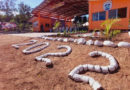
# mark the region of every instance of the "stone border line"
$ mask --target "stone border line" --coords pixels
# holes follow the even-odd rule
[[[86,45],[90,45],[88,46],[93,45],[101,47],[104,46],[111,47],[115,47],[113,48],[118,47],[122,47],[129,48],[130,47],[130,43],[128,42],[120,42],[117,44],[114,43],[114,42],[107,40],[103,42],[98,40],[92,41],[94,40],[89,40],[87,41],[83,38],[76,39],[72,38],[57,38],[45,36],[43,36],[42,39],[53,41],[67,42],[73,42],[77,44]]]
[[[43,42],[36,44],[23,50],[22,52],[25,54],[30,54],[38,52],[46,48],[50,45],[49,42]],[[31,50],[31,49],[41,46],[43,47],[37,49]],[[43,45],[45,46],[42,46]]]
[[[103,74],[115,72],[118,68],[119,66],[117,60],[111,55],[104,52],[98,51],[94,51],[90,53],[89,52],[89,56],[93,57],[97,56],[101,56],[107,58],[109,60],[110,64],[110,65],[107,66],[93,65],[90,64],[80,65],[76,67],[69,73],[68,77],[75,81],[80,82],[89,83],[89,84],[93,89],[94,90],[101,90],[102,88],[101,84],[97,81],[92,78],[92,77],[80,75],[78,75],[82,72],[93,71],[91,72],[105,73]]]
[[[34,44],[38,41],[36,40],[30,40],[29,43],[25,43],[17,44],[13,44],[12,47],[16,48],[14,49],[19,49],[21,47],[19,46],[30,45]]]
[[[64,49],[64,48],[68,50],[65,52],[51,53],[47,53],[42,55],[35,58],[37,61],[42,61],[46,63],[46,67],[52,67],[53,65],[51,60],[45,57],[52,56],[61,57],[69,55],[72,51],[71,47],[66,45],[62,45],[57,47],[59,49]]]

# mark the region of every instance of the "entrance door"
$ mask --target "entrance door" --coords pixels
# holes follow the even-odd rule
[[[44,28],[43,23],[40,27],[40,31],[43,32],[44,32]]]

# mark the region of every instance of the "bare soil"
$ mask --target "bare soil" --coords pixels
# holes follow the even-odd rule
[[[120,68],[118,71],[112,74],[106,74],[91,72],[87,72],[83,75],[87,75],[92,77],[96,80],[99,81],[105,90],[130,90],[130,48],[121,48],[101,47],[93,46],[81,45],[77,45],[73,43],[67,43],[59,42],[47,41],[50,42],[50,46],[44,50],[40,52],[28,55],[22,54],[22,50],[29,46],[25,46],[19,47],[21,48],[17,50],[10,46],[13,44],[29,42],[28,41],[33,39],[34,38],[21,37],[1,34],[0,37],[0,90],[92,90],[92,88],[88,85],[90,84],[82,83],[78,83],[68,78],[68,75],[71,70],[75,67],[81,64],[90,64],[97,65],[95,64],[103,65],[107,65],[109,64],[108,60],[102,57],[94,58],[88,56],[88,53],[95,50],[106,52],[114,56],[117,60],[119,62]],[[39,62],[35,61],[35,57],[49,52],[53,52],[66,51],[64,50],[58,50],[57,47],[59,45],[68,45],[72,47],[72,52],[69,56],[63,57],[49,57],[53,62],[54,63],[54,67],[50,69],[46,68],[45,63],[43,62]],[[130,43],[130,36],[129,38],[127,34],[122,34],[115,38],[116,41],[129,41]],[[45,40],[37,38],[38,42],[45,41]]]

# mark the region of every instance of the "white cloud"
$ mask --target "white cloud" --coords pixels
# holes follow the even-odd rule
[[[14,16],[18,15],[19,13],[15,11],[13,12],[12,12]],[[0,15],[5,15],[5,13],[6,12],[0,11]]]
[[[0,10],[0,15],[5,15],[5,12],[1,11]]]

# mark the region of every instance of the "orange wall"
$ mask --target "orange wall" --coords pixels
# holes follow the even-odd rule
[[[39,20],[38,19],[37,17],[33,17],[32,21],[31,19],[32,24],[35,22]],[[39,27],[35,27],[32,25],[33,29],[33,31],[39,31]]]
[[[51,30],[49,29],[52,28],[52,23],[50,18],[40,18],[40,20],[39,25],[43,25],[44,27],[44,31],[46,32]],[[44,25],[49,24],[49,27],[47,27]],[[39,28],[39,30],[40,30],[40,29]]]
[[[33,27],[33,31],[37,31],[40,32],[40,27],[42,24],[45,32],[50,31],[50,28],[52,28],[52,23],[50,18],[48,18],[44,17],[46,18],[38,17],[36,19],[32,20],[32,24],[33,23],[37,21],[38,22],[38,26],[37,27]],[[44,26],[47,24],[49,24],[49,27]]]
[[[72,26],[72,22],[70,21],[66,21],[65,24],[66,26],[71,27]]]
[[[34,22],[38,21],[38,26],[37,27],[33,27],[33,31],[37,31],[40,32],[40,25],[43,25],[44,26],[44,30],[45,32],[50,31],[51,28],[52,30],[53,26],[52,26],[54,23],[51,18],[42,17],[38,17],[32,20],[32,22]],[[65,25],[69,27],[72,26],[72,22],[68,21],[67,22],[66,20]],[[44,25],[49,24],[50,27],[47,27]]]
[[[93,1],[89,1],[89,30],[100,29],[102,29],[101,26],[100,26],[103,21],[92,21],[92,14],[98,12],[104,11],[103,6],[104,2],[108,1],[106,0],[97,0]],[[128,21],[129,23],[130,13],[130,0],[111,0],[112,2],[112,9],[116,9],[120,8],[127,7],[127,18],[122,18],[120,22],[118,22],[120,26],[113,27],[113,29],[128,29],[128,23],[129,25]],[[108,19],[108,10],[106,13],[106,19]]]

